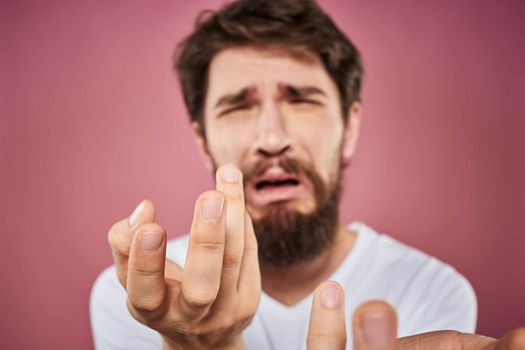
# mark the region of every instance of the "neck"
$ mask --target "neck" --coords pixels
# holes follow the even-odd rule
[[[356,237],[356,233],[349,230],[344,225],[338,225],[335,238],[331,245],[320,255],[311,261],[303,262],[290,266],[281,268],[265,267],[261,267],[262,290],[274,299],[283,304],[289,306],[296,304],[308,295],[322,282],[329,278],[341,264],[352,248]]]

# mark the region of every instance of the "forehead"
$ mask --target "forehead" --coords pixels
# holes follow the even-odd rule
[[[328,95],[336,94],[336,88],[326,71],[319,57],[312,53],[304,51],[292,51],[281,49],[255,48],[230,48],[220,52],[215,56],[210,65],[208,88],[208,101],[212,102],[225,93],[231,93],[247,87],[253,87],[258,91],[262,90],[271,92],[279,86],[283,85],[304,86],[315,86],[323,90]]]

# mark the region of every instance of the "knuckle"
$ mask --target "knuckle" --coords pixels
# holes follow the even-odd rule
[[[242,191],[237,192],[236,190],[235,192],[231,192],[227,194],[227,199],[228,205],[235,205],[244,206],[244,195]]]
[[[250,323],[253,318],[255,314],[255,310],[247,309],[245,310],[239,314],[239,319],[241,324],[246,324]]]
[[[331,338],[336,337],[336,335],[333,330],[324,328],[322,327],[316,327],[318,328],[311,329],[310,332],[310,337],[312,338],[316,338],[320,339],[320,338],[324,339],[327,338]]]
[[[139,313],[131,303],[129,299],[129,297],[126,303],[126,306],[130,315],[139,322],[145,324],[145,321],[141,314]]]
[[[136,277],[141,278],[157,278],[163,271],[162,267],[160,266],[150,266],[146,267],[139,265],[133,265],[135,266],[130,266],[131,273]]]
[[[251,244],[247,244],[245,243],[244,251],[243,253],[245,258],[248,259],[258,259],[258,249],[256,243],[255,245]]]
[[[145,314],[149,314],[159,309],[161,305],[161,301],[159,300],[155,300],[151,298],[135,298],[129,302],[131,303],[131,304],[136,311],[143,315]]]
[[[225,243],[222,241],[216,240],[218,241],[202,239],[198,238],[194,238],[193,240],[195,245],[198,249],[207,253],[218,254],[216,253],[221,253],[224,249]]]
[[[210,307],[214,303],[215,299],[215,293],[211,291],[193,291],[189,290],[184,292],[183,298],[185,303],[190,309],[195,310],[201,310]]]
[[[151,320],[160,317],[161,315],[159,312],[162,306],[162,298],[154,298],[150,297],[146,298],[142,297],[133,297],[132,295],[128,295],[128,300],[127,304],[128,310],[133,317],[138,321],[142,323],[146,323],[146,320]]]
[[[256,298],[249,306],[246,311],[245,317],[253,317],[257,311],[259,303],[259,298]]]
[[[226,226],[228,231],[244,237],[244,224],[242,221],[242,217],[234,214],[232,216],[230,213],[230,217],[227,218],[227,226]]]
[[[252,319],[256,312],[258,307],[259,301],[259,297],[255,297],[257,298],[251,298],[247,300],[242,301],[239,303],[238,314],[239,319],[244,320],[250,321]]]
[[[129,251],[130,247],[130,242],[126,242],[122,237],[125,233],[121,223],[120,222],[114,224],[111,228],[108,233],[107,239],[110,246],[115,253],[127,255]]]
[[[243,329],[247,327],[252,321],[254,317],[254,315],[250,315],[252,316],[242,318],[240,323],[242,328]]]
[[[251,239],[245,239],[245,245],[244,250],[247,252],[253,252],[257,253],[258,249],[257,239],[253,239],[249,238]]]
[[[223,260],[223,268],[236,268],[240,266],[242,261],[242,256],[238,254],[225,254]]]
[[[245,250],[248,251],[253,251],[257,252],[258,248],[258,244],[257,239],[253,230],[253,229],[248,228],[245,232],[246,235],[245,240]]]
[[[235,325],[237,320],[232,317],[229,315],[223,315],[218,321],[214,327],[215,331],[221,332],[226,330],[230,328],[234,325]]]
[[[188,322],[184,322],[175,326],[173,330],[173,335],[177,338],[182,342],[186,342],[192,338],[199,338],[203,336],[205,332],[199,325],[195,324],[188,324]]]

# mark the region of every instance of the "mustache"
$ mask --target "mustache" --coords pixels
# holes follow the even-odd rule
[[[323,193],[326,192],[326,187],[313,165],[307,162],[286,156],[282,156],[278,158],[263,159],[249,166],[241,168],[243,175],[243,184],[245,188],[250,183],[255,179],[263,175],[269,168],[277,166],[281,167],[287,173],[301,177],[301,175],[312,184],[316,195],[319,198],[323,198]]]
[[[304,162],[299,160],[284,156],[277,159],[265,159],[258,162],[250,166],[242,168],[241,171],[242,171],[245,184],[250,182],[254,179],[264,174],[270,167],[278,166],[286,172],[290,174],[297,175],[302,173],[309,174],[312,170],[310,166]]]

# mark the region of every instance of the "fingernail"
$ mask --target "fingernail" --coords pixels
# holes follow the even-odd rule
[[[144,199],[135,209],[132,214],[129,218],[129,222],[130,226],[134,226],[137,222],[140,216],[143,211],[145,203]]]
[[[334,283],[327,283],[322,287],[320,294],[321,302],[322,306],[329,309],[333,309],[338,307],[340,303],[340,290],[339,286]]]
[[[140,248],[145,252],[153,252],[160,248],[162,241],[162,234],[159,232],[146,232],[141,235],[140,240]]]
[[[364,313],[361,320],[361,324],[365,341],[369,345],[371,349],[378,350],[387,348],[390,340],[391,322],[390,318],[387,312],[375,311],[373,312]]]
[[[221,176],[223,181],[230,183],[235,183],[239,181],[240,179],[240,171],[234,166],[229,164],[229,165],[224,166],[221,170]]]
[[[210,221],[215,221],[221,218],[223,209],[224,201],[223,197],[215,193],[211,192],[205,198],[202,205],[201,212],[204,219]]]

